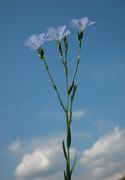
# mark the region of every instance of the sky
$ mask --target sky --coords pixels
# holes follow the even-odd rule
[[[77,50],[77,30],[72,28],[68,22],[73,18],[81,18],[86,16],[97,23],[93,26],[86,28],[84,35],[79,70],[76,81],[78,85],[78,88],[73,107],[74,111],[72,129],[72,137],[73,139],[71,151],[71,159],[77,152],[77,160],[76,169],[73,176],[73,180],[117,180],[125,174],[125,98],[125,35],[125,0],[62,0],[26,0],[10,0],[0,0],[0,102],[0,180],[54,180],[63,179],[64,160],[61,145],[62,139],[65,139],[65,121],[63,112],[59,104],[55,93],[51,86],[49,79],[36,51],[32,51],[24,46],[25,41],[33,34],[38,34],[46,31],[46,28],[66,25],[71,32],[68,38],[69,45],[68,62],[70,69],[70,78],[74,69]],[[62,98],[65,99],[64,86],[64,76],[55,41],[51,42],[46,42],[43,46],[48,64],[59,89]]]

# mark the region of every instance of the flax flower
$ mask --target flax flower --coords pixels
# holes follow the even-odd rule
[[[80,19],[73,19],[70,21],[70,25],[75,28],[76,28],[81,32],[85,30],[87,26],[90,26],[96,23],[95,21],[90,21],[88,17],[84,17]]]
[[[70,31],[66,28],[65,24],[64,26],[62,26],[55,28],[51,27],[53,28],[48,28],[47,31],[46,36],[47,36],[46,40],[49,41],[56,40],[57,41],[61,41],[61,39],[62,39],[69,34],[70,34]]]
[[[36,35],[37,34],[30,36],[32,37],[28,37],[30,38],[25,42],[25,46],[29,47],[32,51],[33,50],[40,48],[43,43],[45,42],[46,38],[46,37],[45,33],[40,33],[42,34]]]

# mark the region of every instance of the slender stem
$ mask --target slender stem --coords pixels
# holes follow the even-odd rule
[[[45,59],[43,55],[43,57],[42,60],[44,64],[46,69],[51,82],[53,87],[56,92],[60,103],[62,108],[64,111],[65,113],[66,111],[66,110],[60,95],[58,90],[52,77],[49,69],[48,64],[47,64]]]
[[[68,81],[68,73],[67,58],[67,53],[65,50],[65,61],[64,59],[65,65],[64,64],[65,73],[66,87],[66,121],[67,135],[67,141],[68,143],[68,135],[70,127],[69,120],[69,95],[68,90],[69,86]],[[67,170],[68,168],[67,175],[68,180],[71,180],[71,176],[69,172],[70,172],[70,148],[67,143],[67,162],[68,160],[67,164],[67,168],[66,166]]]
[[[72,82],[73,83],[76,77],[78,71],[78,67],[80,62],[80,58],[81,46],[81,41],[77,41],[79,42],[78,52],[76,64],[74,73],[73,77]]]
[[[65,54],[63,55],[62,47],[61,46],[61,42],[57,42],[57,45],[60,56],[61,61],[64,67],[65,78],[66,88],[66,109],[65,113],[66,121],[66,125],[67,141],[67,147],[66,145],[67,153],[66,168],[66,174],[67,180],[71,180],[70,165],[70,154],[69,139],[69,131],[70,133],[70,137],[71,135],[70,127],[69,118],[69,95],[68,91],[69,87],[68,76],[68,70],[67,59],[68,43],[66,37],[64,40],[64,47],[65,51],[64,52]]]
[[[81,40],[78,40],[78,53],[77,57],[76,64],[73,76],[72,80],[71,85],[73,85],[77,74],[80,61],[80,55],[82,42],[82,38]],[[70,115],[69,120],[71,124],[72,121],[72,109],[73,103],[73,99],[70,99]]]

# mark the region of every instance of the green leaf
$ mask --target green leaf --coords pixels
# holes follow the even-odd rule
[[[68,127],[67,140],[67,144],[68,148],[70,148],[71,142],[71,132],[70,127]]]
[[[67,153],[66,152],[65,145],[64,141],[62,141],[63,151],[66,161],[67,159]]]
[[[75,167],[76,161],[76,156],[77,158],[76,154],[75,157],[71,170],[70,174],[72,175],[73,172]]]

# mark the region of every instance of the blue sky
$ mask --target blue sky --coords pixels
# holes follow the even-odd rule
[[[78,151],[78,167],[79,171],[74,175],[74,179],[96,180],[101,179],[113,180],[125,172],[121,167],[125,162],[125,153],[121,150],[125,148],[125,70],[125,38],[124,34],[125,30],[125,1],[104,0],[74,0],[64,1],[55,0],[51,1],[47,0],[31,0],[27,1],[11,0],[1,0],[0,5],[0,22],[1,24],[0,31],[0,103],[0,180],[23,180],[27,180],[29,176],[34,180],[47,180],[58,179],[62,174],[63,161],[61,164],[56,163],[61,156],[59,147],[57,145],[63,137],[65,132],[65,125],[63,113],[58,103],[55,92],[52,89],[48,77],[36,52],[28,49],[24,46],[24,42],[30,35],[43,32],[49,27],[56,27],[66,24],[72,33],[68,36],[69,44],[69,62],[72,72],[75,62],[75,56],[77,51],[76,36],[77,31],[73,29],[68,25],[71,18],[80,18],[87,16],[98,23],[87,28],[85,33],[81,55],[81,59],[78,76],[77,75],[78,89],[74,106],[75,115],[73,123],[73,152]],[[58,60],[59,59],[55,42],[49,42],[44,44],[44,48],[47,60],[56,81],[63,97],[64,80],[62,68]],[[41,156],[46,163],[51,160],[54,165],[46,165],[46,171],[41,168],[41,174],[39,174],[38,169],[30,169],[31,171],[27,171],[27,177],[21,175],[22,171],[15,176],[13,172],[17,172],[18,165],[26,165],[26,155],[28,155],[32,165],[34,161],[38,163],[35,153]],[[108,155],[110,155],[110,161],[114,166],[110,166],[107,171],[103,169],[105,164],[104,159],[108,160]],[[52,151],[49,156],[44,152],[52,147],[56,147]],[[57,156],[56,162],[51,157]],[[98,159],[100,152],[102,159]],[[93,162],[100,162],[101,164],[96,163],[96,166]],[[108,153],[105,156],[104,150]],[[119,146],[115,145],[119,142]],[[99,169],[100,165],[103,168]]]

